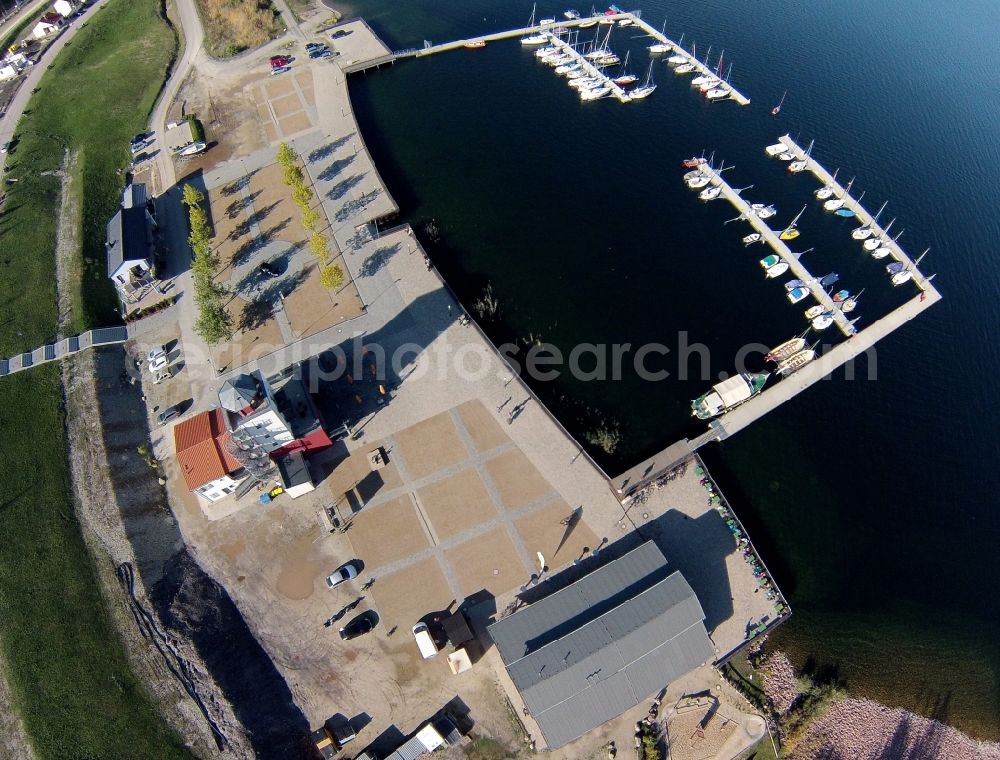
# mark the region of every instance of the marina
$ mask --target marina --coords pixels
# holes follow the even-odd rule
[[[853,325],[815,277],[806,268],[798,257],[781,238],[781,233],[772,229],[756,210],[723,178],[719,170],[713,169],[709,163],[703,163],[698,170],[707,178],[707,184],[721,189],[722,196],[732,204],[740,214],[740,219],[749,223],[760,236],[760,242],[766,242],[787,266],[787,270],[804,283],[818,303],[824,307],[824,312],[830,315],[837,326],[845,336],[853,336],[857,331]]]
[[[810,172],[822,183],[824,188],[830,188],[834,197],[843,201],[842,208],[851,211],[860,224],[860,228],[870,230],[870,238],[880,240],[881,244],[889,248],[892,257],[911,273],[911,277],[906,280],[915,283],[920,290],[934,296],[935,300],[939,297],[929,277],[923,275],[917,267],[917,262],[911,259],[896,240],[888,235],[888,227],[884,228],[879,225],[877,219],[879,213],[873,215],[856,199],[851,195],[849,189],[840,185],[835,178],[817,161],[797,144],[790,135],[786,134],[778,139],[796,159],[804,162],[804,171]],[[873,250],[866,245],[866,251]]]

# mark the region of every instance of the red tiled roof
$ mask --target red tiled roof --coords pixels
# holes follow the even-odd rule
[[[178,424],[174,428],[175,448],[179,465],[186,483],[192,491],[225,475],[233,473],[241,468],[240,463],[226,450],[224,442],[227,432],[222,411],[217,409],[204,412]]]

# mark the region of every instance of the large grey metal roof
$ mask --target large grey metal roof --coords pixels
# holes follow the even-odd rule
[[[713,656],[713,647],[704,626],[704,613],[690,586],[678,571],[664,578],[651,567],[657,558],[661,569],[667,563],[655,545],[650,542],[573,584],[490,627],[494,640],[504,640],[509,652],[517,652],[518,641],[524,639],[521,652],[509,657],[501,649],[508,671],[550,748],[561,746],[618,715]],[[590,596],[605,608],[610,598],[618,602],[595,616],[576,609],[576,605],[566,600]],[[559,637],[537,632],[523,638],[547,617],[550,630],[563,631]],[[512,619],[533,609],[528,626]],[[564,592],[582,585],[578,595]],[[537,648],[526,644],[543,641]]]
[[[107,268],[107,276],[111,278],[124,262],[148,260],[150,249],[149,233],[145,209],[140,207],[121,208],[108,223],[106,228]]]

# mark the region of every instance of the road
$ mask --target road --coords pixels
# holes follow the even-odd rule
[[[47,65],[77,33],[83,23],[106,4],[109,0],[98,0],[98,2],[86,7],[82,15],[76,18],[55,42],[46,49],[41,59],[33,66],[25,77],[7,109],[6,114],[0,122],[0,144],[10,141],[16,131],[16,128],[31,95],[32,90],[37,87],[46,70]],[[0,159],[0,174],[4,170],[8,154],[1,154]]]
[[[47,4],[46,0],[42,0],[42,2],[34,3],[28,3],[18,12],[13,16],[6,18],[0,26],[0,35],[6,34],[9,29],[18,24],[27,16],[35,14],[41,16]]]

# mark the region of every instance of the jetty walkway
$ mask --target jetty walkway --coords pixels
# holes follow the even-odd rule
[[[723,196],[739,211],[741,215],[762,237],[781,259],[785,261],[797,278],[803,281],[814,297],[830,315],[844,335],[851,336],[857,332],[851,322],[818,281],[812,275],[779,236],[779,233],[769,227],[768,223],[756,214],[749,203],[740,196],[726,181],[720,173],[707,164],[703,164],[700,168],[701,172],[711,177],[710,184],[721,188]]]

